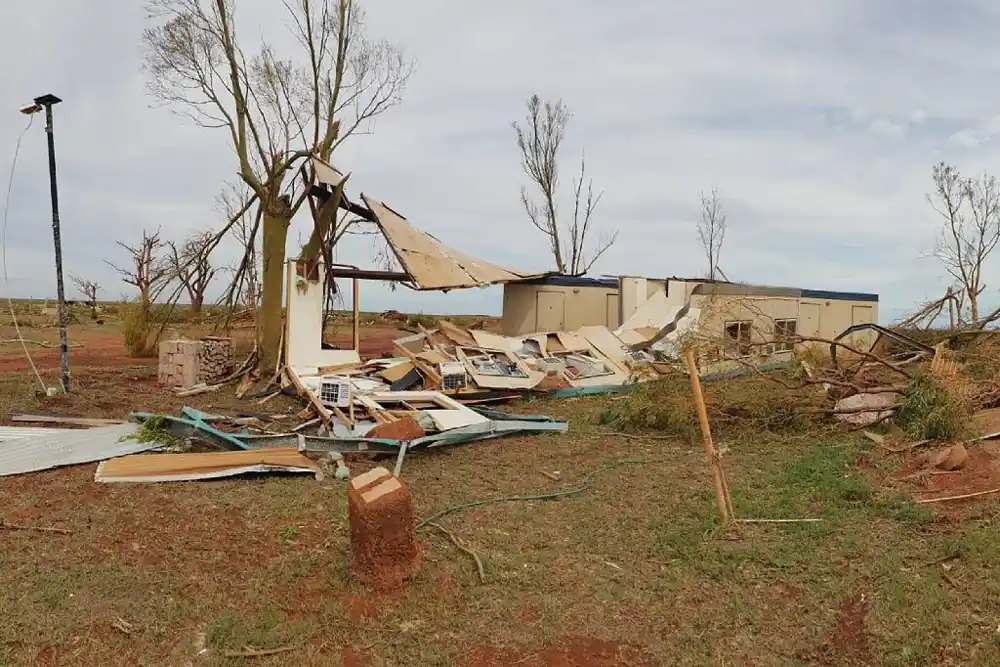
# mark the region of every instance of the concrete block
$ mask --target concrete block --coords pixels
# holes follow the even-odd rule
[[[351,537],[350,570],[355,579],[364,585],[381,590],[398,589],[417,572],[422,562],[423,548],[416,539],[416,523],[411,494],[405,483],[392,476],[383,468],[377,468],[351,480],[348,490],[348,503]]]
[[[353,478],[350,483],[351,488],[360,491],[366,490],[366,488],[378,483],[386,478],[391,477],[391,473],[384,467],[377,467]]]

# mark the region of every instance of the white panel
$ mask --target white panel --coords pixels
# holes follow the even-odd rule
[[[51,435],[41,434],[4,442],[0,446],[0,476],[18,474],[49,469],[54,467],[99,461],[149,450],[158,446],[156,442],[140,443],[134,440],[121,440],[137,431],[139,425],[130,423],[112,426],[55,433]]]

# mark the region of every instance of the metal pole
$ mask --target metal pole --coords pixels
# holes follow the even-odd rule
[[[58,313],[60,332],[60,374],[63,391],[69,393],[69,373],[67,319],[64,288],[60,226],[58,200],[55,147],[54,141],[52,101],[42,102],[45,109],[48,150],[53,233],[57,287]]]

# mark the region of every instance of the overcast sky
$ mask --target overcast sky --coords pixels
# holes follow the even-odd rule
[[[695,234],[699,191],[717,185],[726,199],[730,227],[721,265],[734,280],[805,287],[878,292],[884,322],[945,288],[943,272],[927,255],[938,226],[925,199],[933,163],[945,159],[967,172],[1000,171],[995,139],[1000,138],[1000,41],[1000,5],[982,0],[758,0],[653,1],[507,0],[503,3],[381,0],[367,3],[367,34],[397,42],[417,64],[403,104],[378,120],[375,135],[353,138],[334,162],[352,175],[350,192],[382,198],[416,225],[473,256],[528,270],[551,269],[545,243],[520,208],[519,189],[523,181],[511,121],[522,117],[528,94],[563,99],[575,112],[564,148],[564,197],[570,197],[568,175],[584,148],[595,185],[605,192],[595,219],[603,230],[620,230],[619,241],[595,267],[596,274],[695,275],[705,269]],[[36,95],[53,92],[66,100],[55,111],[66,271],[99,280],[108,299],[129,292],[102,260],[122,260],[115,239],[136,239],[144,228],[161,227],[168,238],[219,224],[214,197],[237,167],[223,131],[195,127],[157,107],[144,92],[140,39],[147,18],[138,0],[38,0],[0,5],[0,55],[5,64],[0,103],[0,140],[6,169],[27,119],[16,110]],[[38,116],[23,142],[14,182],[7,235],[7,268],[13,295],[42,297],[55,294],[44,127]],[[361,303],[365,310],[499,313],[500,289],[419,295],[365,283]],[[240,29],[247,51],[262,34],[286,44],[273,0],[239,0]],[[340,262],[370,264],[369,242],[362,241],[340,248]],[[986,302],[1000,302],[1000,256],[987,281]],[[298,248],[293,230],[289,251]]]

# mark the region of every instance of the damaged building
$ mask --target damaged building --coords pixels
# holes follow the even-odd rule
[[[559,276],[546,276],[504,284],[502,331],[507,336],[524,335],[539,331],[574,330],[584,326],[605,326],[628,343],[637,343],[642,335],[652,335],[687,305],[701,336],[720,341],[714,350],[709,345],[706,362],[735,357],[780,355],[791,351],[790,338],[797,337],[831,339],[853,325],[878,322],[878,294],[768,286],[684,278],[652,278],[629,276],[594,278]],[[854,339],[859,346],[871,343],[872,332],[859,332]]]

